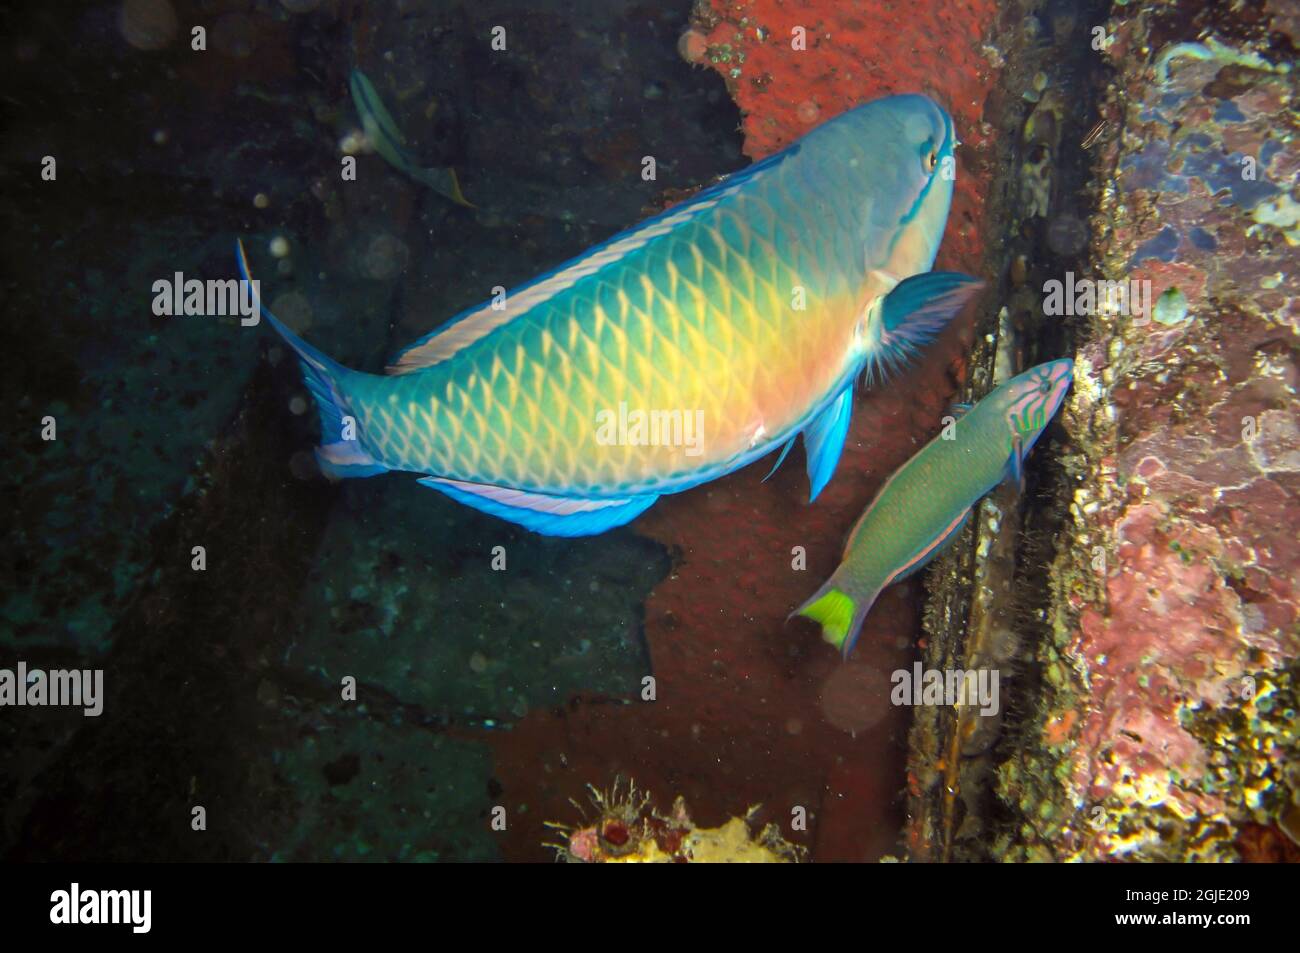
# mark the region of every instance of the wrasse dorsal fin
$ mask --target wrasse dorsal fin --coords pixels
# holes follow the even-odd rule
[[[898,283],[886,296],[881,305],[881,329],[878,347],[868,356],[868,376],[872,377],[903,367],[925,344],[929,344],[984,286],[983,280],[958,272],[926,272],[909,277]]]
[[[797,154],[800,146],[796,144],[746,168],[703,190],[688,200],[644,221],[509,293],[503,308],[497,309],[489,302],[464,311],[397,354],[386,369],[387,374],[400,375],[422,370],[448,359],[499,328],[523,316],[584,279],[621,262],[624,258],[678,227],[707,212],[737,192],[746,184],[775,169],[783,162]]]

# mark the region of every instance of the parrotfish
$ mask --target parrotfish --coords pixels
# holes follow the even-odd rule
[[[438,167],[422,167],[408,148],[406,139],[387,110],[370,80],[358,69],[353,69],[349,78],[350,92],[366,137],[377,153],[395,168],[459,205],[474,207],[463,195],[454,169]]]
[[[850,532],[840,564],[824,585],[795,612],[821,624],[825,639],[848,656],[856,641],[865,617],[882,590],[920,570],[960,535],[979,500],[1005,478],[1022,483],[1022,462],[1063,401],[1072,379],[1072,360],[1064,359],[1043,363],[999,385],[972,408],[960,412],[947,430],[930,442],[889,478]]]
[[[959,273],[930,272],[947,220],[952,195],[954,128],[948,112],[921,95],[900,95],[858,106],[814,130],[781,152],[752,165],[494,301],[467,310],[396,355],[384,376],[348,370],[300,339],[263,307],[261,312],[295,350],[319,409],[322,440],[316,456],[325,475],[338,478],[402,470],[425,474],[419,482],[459,501],[542,534],[563,536],[592,535],[631,521],[662,495],[684,491],[781,450],[780,462],[802,432],[813,500],[836,468],[848,428],[855,378],[897,368],[937,334],[983,284]],[[244,279],[249,273],[241,245],[238,258]],[[686,418],[699,425],[683,440]]]

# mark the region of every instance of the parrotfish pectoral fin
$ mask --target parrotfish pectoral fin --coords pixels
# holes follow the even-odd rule
[[[985,282],[971,276],[954,272],[928,272],[909,277],[894,287],[882,301],[880,344],[878,350],[869,356],[868,373],[887,372],[902,366],[935,337],[983,286]]]
[[[594,535],[629,522],[655,502],[658,494],[612,499],[592,499],[556,496],[502,487],[459,481],[436,477],[428,477],[418,480],[420,484],[440,491],[459,502],[544,535],[567,537]]]
[[[301,339],[270,312],[258,296],[258,305],[262,315],[296,353],[303,371],[305,381],[317,404],[321,430],[321,446],[316,449],[317,464],[325,475],[333,479],[370,476],[386,472],[388,468],[380,464],[363,449],[355,438],[356,422],[354,417],[345,435],[345,417],[352,418],[351,410],[341,382],[351,372]],[[253,286],[242,241],[237,240],[236,252],[241,278]]]
[[[804,429],[804,439],[807,471],[810,481],[810,501],[815,500],[833,474],[841,454],[848,430],[852,408],[852,387],[847,387]]]

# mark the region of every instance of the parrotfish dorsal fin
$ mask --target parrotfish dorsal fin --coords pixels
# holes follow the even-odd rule
[[[745,184],[774,169],[798,151],[798,143],[749,167],[698,193],[690,199],[625,231],[513,291],[506,297],[505,308],[496,309],[489,302],[463,312],[397,354],[386,369],[389,375],[401,375],[421,370],[443,361],[571,287],[582,279],[614,265],[659,237],[710,210],[741,189]]]

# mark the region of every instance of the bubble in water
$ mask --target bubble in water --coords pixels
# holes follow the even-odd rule
[[[118,23],[120,31],[130,45],[141,50],[158,50],[166,47],[174,40],[179,28],[177,16],[169,0],[125,0],[119,12]]]
[[[291,475],[297,480],[304,481],[311,480],[320,474],[313,452],[303,450],[295,453],[290,457],[289,466]]]
[[[214,49],[225,55],[235,58],[247,58],[255,51],[255,30],[249,17],[241,13],[228,13],[217,20],[212,29],[212,42]]]
[[[387,234],[380,234],[371,240],[363,257],[362,266],[363,273],[376,280],[389,280],[397,276],[405,267],[408,255],[408,248],[399,239]]]
[[[294,331],[301,333],[309,329],[312,324],[313,313],[312,308],[306,297],[299,292],[291,291],[282,294],[275,298],[271,305],[271,311],[284,323]]]
[[[850,661],[838,666],[822,685],[820,704],[823,714],[831,725],[845,732],[856,733],[874,726],[882,720],[889,710],[889,681],[884,673],[870,666]]]
[[[1049,225],[1047,237],[1049,246],[1057,255],[1067,256],[1076,255],[1084,249],[1088,239],[1088,229],[1086,223],[1071,214],[1061,214],[1053,219]]]

